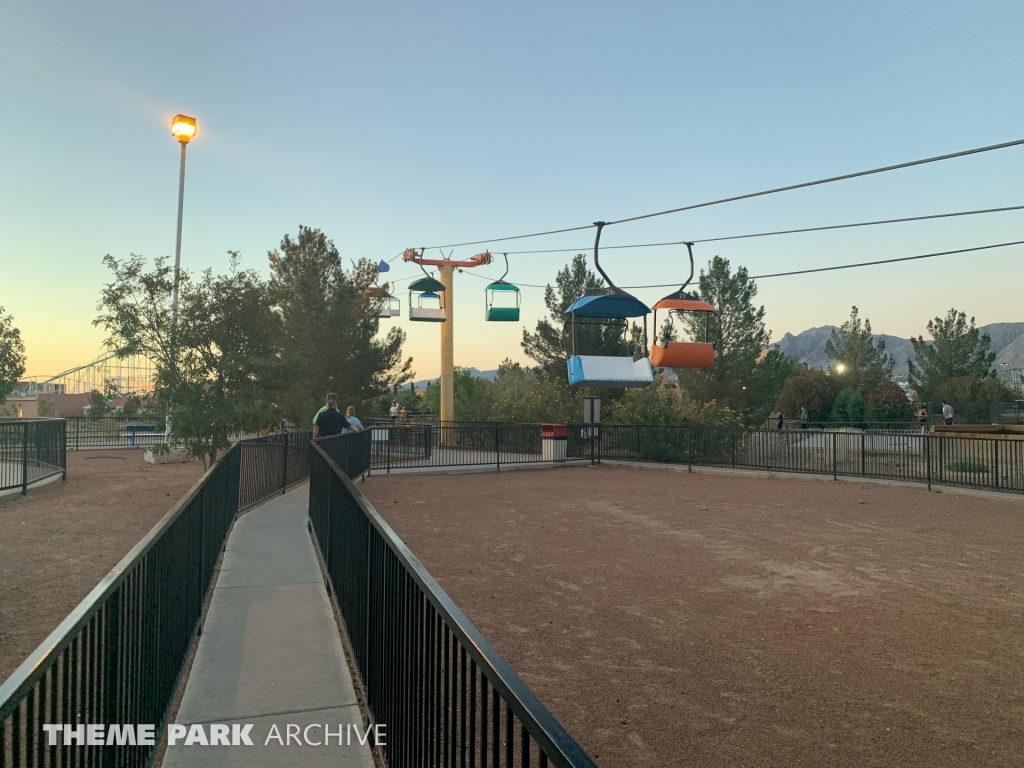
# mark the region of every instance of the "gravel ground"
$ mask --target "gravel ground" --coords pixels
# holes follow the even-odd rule
[[[1024,500],[869,484],[607,466],[438,476],[373,476],[359,486],[489,640],[600,765],[621,768],[636,766],[1021,766],[1024,757]]]
[[[201,462],[154,466],[143,461],[143,449],[68,452],[68,482],[54,484],[29,495],[0,502],[0,680],[5,679],[116,564],[146,534],[195,483],[202,474]]]

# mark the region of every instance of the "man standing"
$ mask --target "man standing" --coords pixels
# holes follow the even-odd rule
[[[954,410],[952,406],[944,400],[942,402],[942,413],[945,425],[953,425]]]
[[[329,393],[327,397],[327,407],[316,416],[313,429],[313,439],[323,438],[341,434],[344,429],[348,427],[348,423],[344,416],[337,410],[337,394]]]
[[[802,405],[799,418],[800,420],[801,429],[808,429],[809,414],[806,408]]]

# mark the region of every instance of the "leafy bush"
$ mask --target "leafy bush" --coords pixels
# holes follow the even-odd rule
[[[987,473],[988,469],[987,465],[981,462],[961,461],[956,462],[948,462],[947,469],[952,472],[975,473]]]

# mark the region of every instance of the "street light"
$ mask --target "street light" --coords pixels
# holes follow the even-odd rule
[[[176,322],[178,303],[181,241],[186,152],[186,145],[197,134],[197,122],[195,118],[179,114],[171,120],[171,133],[179,142],[181,146],[177,227],[172,303],[172,327]]]
[[[845,365],[841,363],[839,363],[836,369],[839,374],[843,373],[845,369]]]
[[[190,140],[194,138],[197,132],[197,122],[195,118],[179,114],[171,120],[171,134],[179,141],[181,149],[180,154],[179,194],[178,201],[175,258],[173,281],[171,341],[173,355],[176,333],[176,322],[178,310],[180,259],[185,171],[186,151],[186,146]],[[171,431],[171,419],[167,418],[165,425],[165,440],[169,445],[173,439]]]

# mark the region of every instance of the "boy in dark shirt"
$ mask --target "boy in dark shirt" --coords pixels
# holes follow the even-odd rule
[[[347,420],[337,409],[337,397],[336,393],[329,393],[327,400],[327,409],[320,412],[315,419],[313,430],[313,438],[317,439],[341,434],[349,425]]]

